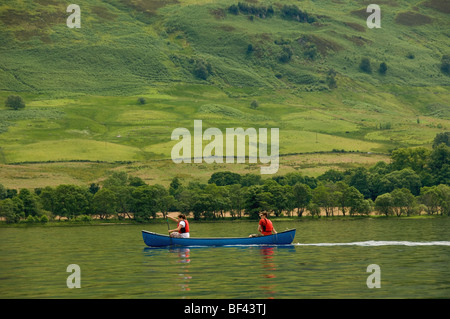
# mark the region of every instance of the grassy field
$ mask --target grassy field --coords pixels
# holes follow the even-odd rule
[[[129,175],[139,177],[149,184],[160,184],[168,187],[173,177],[179,177],[184,184],[194,180],[206,184],[212,173],[219,171],[230,171],[242,174],[253,173],[260,174],[259,166],[255,164],[175,164],[170,160],[155,160],[142,162],[120,163],[74,162],[40,163],[6,164],[0,164],[0,180],[3,185],[12,188],[41,188],[47,186],[56,186],[62,184],[89,185],[91,183],[100,183],[113,171],[126,171]],[[280,168],[278,174],[285,174],[291,172],[300,172],[305,175],[317,177],[329,169],[342,170],[361,166],[368,167],[373,165],[380,161],[390,162],[387,155],[355,153],[344,154],[334,153],[289,155],[280,157]],[[262,178],[269,178],[273,175],[267,175]]]
[[[280,128],[280,174],[293,170],[316,176],[330,168],[344,168],[350,165],[364,165],[387,159],[389,151],[399,147],[430,146],[435,135],[450,129],[450,77],[440,71],[441,57],[448,53],[448,6],[444,0],[381,1],[382,29],[368,29],[365,24],[367,3],[341,0],[309,1],[247,1],[248,6],[273,6],[275,15],[263,17],[244,13],[233,15],[227,9],[233,2],[222,0],[135,1],[127,0],[86,0],[77,2],[82,9],[82,28],[70,29],[64,24],[68,15],[65,2],[55,0],[0,2],[0,41],[5,44],[0,48],[0,102],[11,94],[22,95],[27,105],[24,110],[14,111],[0,107],[0,183],[13,188],[98,181],[113,169],[124,169],[147,180],[166,184],[174,175],[204,181],[212,172],[223,169],[241,172],[259,170],[254,164],[218,165],[172,164],[169,154],[176,141],[171,141],[171,132],[178,127],[186,127],[193,133],[193,120],[203,120],[203,128],[217,127],[224,133],[226,128]],[[294,4],[315,18],[315,23],[303,23],[282,17],[283,5]],[[361,72],[359,65],[362,56],[371,60],[372,74]],[[329,70],[334,70],[337,87],[329,87]],[[381,61],[389,65],[385,76],[377,71]],[[280,61],[285,52],[291,52],[288,61]],[[207,73],[202,79],[197,72],[202,68]],[[326,153],[335,150],[352,153]],[[138,103],[138,98],[145,98],[145,104]]]

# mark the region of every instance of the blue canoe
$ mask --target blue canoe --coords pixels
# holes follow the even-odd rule
[[[239,237],[217,238],[172,238],[167,235],[158,234],[153,232],[142,230],[143,239],[146,245],[152,247],[175,246],[215,246],[238,245],[290,245],[295,237],[296,229],[291,229],[276,234],[258,237]]]

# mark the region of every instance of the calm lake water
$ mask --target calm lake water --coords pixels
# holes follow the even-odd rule
[[[348,220],[311,220],[274,222],[275,228],[280,231],[290,228],[297,228],[297,234],[293,245],[286,247],[261,247],[257,246],[235,247],[147,248],[142,240],[141,229],[163,233],[167,232],[166,224],[57,227],[0,228],[0,298],[190,298],[194,299],[207,298],[263,298],[450,298],[450,218],[416,219],[366,219]],[[218,236],[245,236],[256,231],[257,222],[196,223],[191,220],[191,236],[205,237]],[[72,274],[66,270],[69,264],[78,264],[81,272],[80,280],[81,288],[68,289],[66,279]],[[380,266],[380,288],[368,289],[367,280],[372,273],[366,270],[371,263]]]

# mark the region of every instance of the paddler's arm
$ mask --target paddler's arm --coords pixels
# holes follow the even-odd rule
[[[179,225],[176,229],[168,230],[169,234],[173,232],[180,232],[181,228],[181,225]]]
[[[167,216],[167,217],[176,222],[178,222],[178,219],[172,217],[168,215]]]

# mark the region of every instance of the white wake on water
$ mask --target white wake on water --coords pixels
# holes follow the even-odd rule
[[[396,246],[450,246],[450,241],[436,241],[422,242],[400,241],[363,241],[361,242],[335,243],[294,243],[294,245],[299,246],[387,246],[391,245]]]

